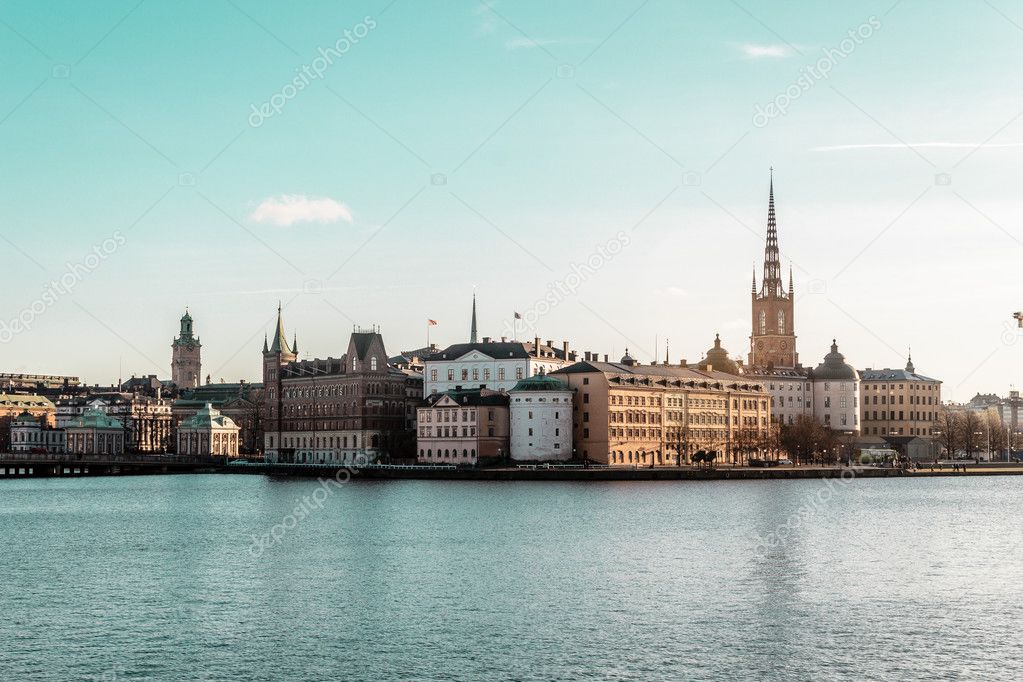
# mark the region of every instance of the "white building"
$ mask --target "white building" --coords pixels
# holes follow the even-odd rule
[[[424,392],[426,396],[451,390],[486,389],[509,391],[522,379],[538,375],[542,369],[546,374],[575,363],[575,354],[568,350],[569,342],[564,342],[561,348],[554,348],[549,341],[542,345],[538,336],[533,342],[505,341],[493,341],[488,337],[484,337],[481,343],[472,342],[452,345],[425,359]]]
[[[844,356],[838,350],[837,343],[833,340],[830,353],[825,356],[824,361],[811,372],[813,387],[813,413],[816,419],[833,430],[840,432],[847,432],[851,435],[858,436],[860,432],[859,411],[859,398],[860,380],[858,372],[850,365],[845,362]]]
[[[747,374],[749,378],[762,384],[767,393],[771,395],[771,410],[772,420],[780,424],[793,424],[798,416],[813,416],[813,385],[806,369],[799,367],[792,369],[773,368],[754,371]]]
[[[64,452],[66,445],[66,435],[64,431],[44,425],[45,419],[24,412],[11,422],[10,431],[10,452],[40,453],[44,452],[52,454]]]
[[[572,458],[573,392],[565,382],[549,376],[542,370],[538,375],[521,380],[509,391],[510,401],[510,452],[512,460],[525,461],[549,461],[568,460]]]
[[[178,427],[177,442],[177,454],[182,455],[221,456],[238,457],[238,437],[240,429],[231,418],[223,415],[208,402],[205,406],[192,417],[182,422]]]

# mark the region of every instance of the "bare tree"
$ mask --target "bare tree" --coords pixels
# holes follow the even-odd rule
[[[954,458],[955,454],[961,443],[960,437],[962,429],[962,414],[945,406],[938,414],[937,421],[935,422],[934,429],[939,435],[939,440],[946,453],[946,457],[950,459]]]
[[[818,458],[822,452],[832,456],[838,441],[836,433],[826,426],[808,415],[799,415],[793,424],[783,424],[780,430],[779,440],[782,448],[786,450],[797,462],[806,463]]]
[[[1008,438],[1005,425],[1003,421],[1000,412],[993,407],[988,409],[984,416],[985,420],[985,429],[989,438],[990,450],[989,456],[993,459],[998,459],[999,453],[1003,454],[1006,447]]]
[[[985,422],[977,412],[971,410],[967,410],[962,413],[960,421],[960,442],[967,455],[972,458],[978,452],[981,443],[986,442]]]
[[[676,455],[676,464],[680,466],[685,463],[688,457],[691,444],[690,430],[688,425],[685,424],[673,430],[670,434],[670,443],[674,448]]]

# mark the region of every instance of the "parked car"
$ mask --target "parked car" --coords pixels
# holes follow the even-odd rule
[[[793,463],[786,457],[780,457],[777,461],[777,465],[780,466],[785,466],[790,465]]]

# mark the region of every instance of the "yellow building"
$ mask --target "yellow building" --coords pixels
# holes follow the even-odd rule
[[[627,354],[617,363],[583,361],[551,374],[567,382],[574,392],[573,423],[575,457],[615,466],[644,465],[672,466],[690,462],[693,454],[702,451],[716,451],[718,462],[741,462],[765,448],[771,431],[770,398],[759,383],[746,381],[742,376],[719,371],[705,359],[705,370],[681,366],[639,364]],[[715,348],[725,357],[718,342],[707,358],[712,361]]]
[[[905,369],[866,369],[860,372],[861,422],[861,432],[863,436],[908,436],[933,437],[937,418],[941,407],[941,381],[916,373],[910,357]]]

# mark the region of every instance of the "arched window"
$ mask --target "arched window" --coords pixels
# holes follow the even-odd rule
[[[785,334],[785,315],[784,311],[778,311],[778,334]]]
[[[766,312],[762,310],[759,314],[759,334],[766,334]]]

